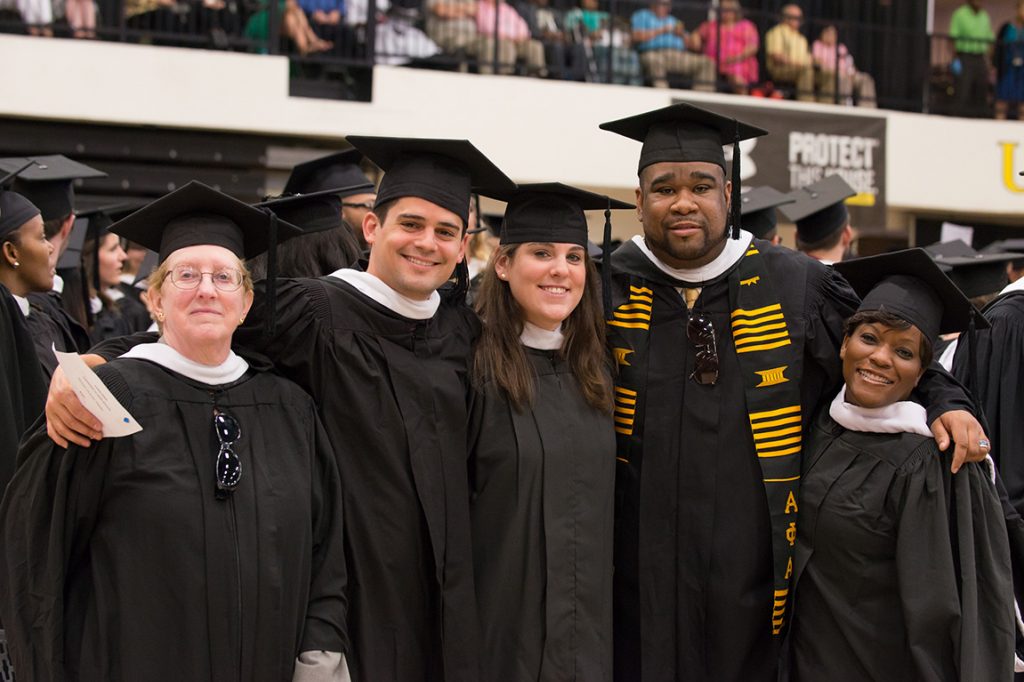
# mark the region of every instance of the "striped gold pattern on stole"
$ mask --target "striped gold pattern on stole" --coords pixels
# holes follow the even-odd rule
[[[794,454],[800,452],[802,438],[801,405],[794,405],[774,410],[752,413],[749,416],[756,451],[759,458],[766,458],[777,457]]]
[[[619,433],[625,435],[632,435],[636,418],[637,392],[617,385],[614,392],[614,400],[615,404],[614,415],[615,430]]]
[[[649,330],[653,300],[653,292],[650,288],[630,285],[629,300],[613,311],[613,320],[606,321],[608,325],[625,328]]]
[[[788,593],[788,589],[774,590],[774,599],[772,621],[772,625],[773,635],[780,635],[783,627]]]
[[[731,312],[733,335],[737,353],[744,353],[767,350],[789,345],[791,342],[780,304],[776,303],[767,306],[750,310],[738,309]]]

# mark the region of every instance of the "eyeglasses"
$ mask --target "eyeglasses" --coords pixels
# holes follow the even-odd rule
[[[373,210],[374,204],[370,202],[354,203],[356,202],[345,202],[343,201],[341,205],[344,207],[357,208],[368,210]]]
[[[689,377],[701,385],[714,385],[718,379],[719,363],[713,325],[710,319],[699,313],[690,312],[687,324],[687,339],[694,345],[696,352],[696,367]]]
[[[190,265],[180,265],[173,268],[170,273],[171,283],[179,289],[191,290],[199,287],[204,275],[210,275],[213,284],[219,291],[230,292],[236,291],[241,286],[243,279],[242,273],[238,270],[229,268],[211,272],[203,272]]]
[[[241,438],[241,430],[239,424],[233,417],[219,409],[214,408],[214,429],[217,435],[220,446],[216,461],[217,499],[223,499],[238,486],[241,476],[241,461],[237,454],[233,451],[232,446]]]

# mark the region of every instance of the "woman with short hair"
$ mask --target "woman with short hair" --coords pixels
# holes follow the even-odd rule
[[[100,379],[143,429],[125,437],[106,437],[88,446],[55,447],[41,425],[21,449],[20,466],[0,506],[0,610],[19,679],[126,681],[341,679],[346,672],[345,590],[340,484],[334,459],[311,399],[296,386],[233,354],[230,339],[253,302],[252,282],[242,260],[268,248],[269,215],[200,184],[191,183],[117,223],[112,230],[160,253],[160,265],[150,278],[149,297],[162,334],[158,342],[143,344],[96,370]],[[298,229],[281,222],[276,231],[286,237]]]

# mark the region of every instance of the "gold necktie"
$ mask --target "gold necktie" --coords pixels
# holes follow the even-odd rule
[[[692,310],[696,301],[700,294],[702,288],[684,288],[683,293],[688,310]]]

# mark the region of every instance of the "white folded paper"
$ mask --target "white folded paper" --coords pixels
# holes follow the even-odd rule
[[[54,352],[67,380],[84,407],[92,413],[101,423],[104,437],[121,437],[140,432],[142,428],[132,415],[121,405],[98,377],[85,363],[77,353],[58,352],[54,347]]]

